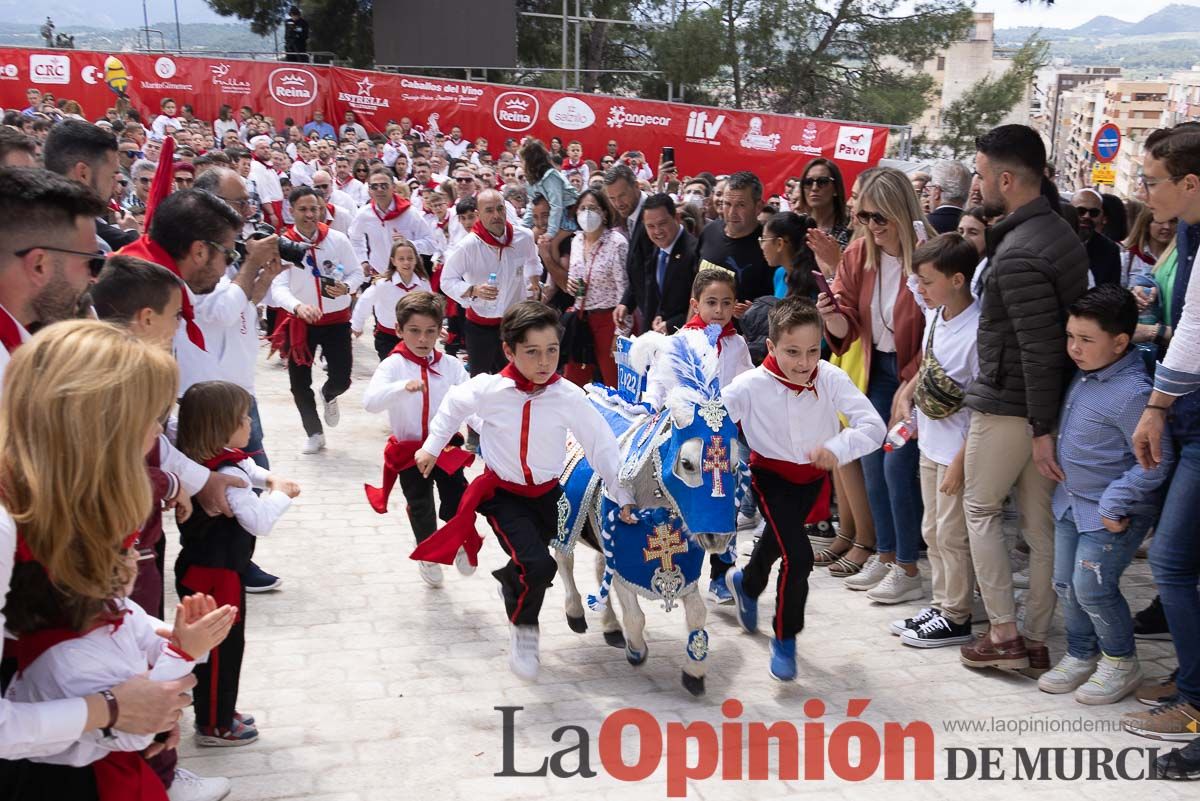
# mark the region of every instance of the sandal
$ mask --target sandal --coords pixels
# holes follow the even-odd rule
[[[834,551],[832,546],[823,549],[814,556],[814,566],[827,566],[836,563],[846,553],[850,550],[849,548],[841,552]],[[855,544],[851,538],[844,535],[840,531],[835,533],[835,540],[841,540],[847,542],[852,549]]]
[[[862,563],[854,562],[843,555],[828,566],[830,575],[839,578],[847,578],[857,574],[863,569],[866,560]],[[854,547],[861,548],[869,554],[875,553],[874,549],[861,546],[856,543]]]

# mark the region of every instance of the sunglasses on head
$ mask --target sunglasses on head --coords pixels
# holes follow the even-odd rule
[[[1098,218],[1102,212],[1102,209],[1098,208],[1094,208],[1075,206],[1075,209],[1078,215],[1082,217],[1085,216],[1093,218]]]
[[[871,212],[859,211],[856,215],[856,219],[860,224],[865,226],[873,222],[876,226],[886,226],[891,221],[883,215],[877,212]]]
[[[830,177],[824,176],[823,177],[807,178],[802,179],[801,185],[806,188],[813,186],[820,188],[826,187],[835,183],[834,179]]]

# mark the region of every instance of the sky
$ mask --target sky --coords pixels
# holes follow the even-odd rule
[[[1037,26],[1059,28],[1071,28],[1084,23],[1097,16],[1109,16],[1132,22],[1136,22],[1172,3],[1187,5],[1200,5],[1192,0],[1140,0],[1134,4],[1126,0],[1058,0],[1054,5],[1048,6],[1038,0],[1024,4],[1011,0],[976,0],[976,11],[995,13],[997,29],[1027,26]]]

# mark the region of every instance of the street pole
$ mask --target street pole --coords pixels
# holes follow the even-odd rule
[[[580,7],[580,0],[575,0],[575,39],[574,43],[575,49],[575,71],[574,82],[576,91],[581,91],[580,62],[580,52],[581,44],[580,40],[582,23],[580,19],[581,10]]]
[[[146,50],[150,51],[150,45],[148,15],[147,5],[146,0],[142,0],[144,21],[144,30],[146,38]]]
[[[178,9],[178,0],[173,0],[175,19],[175,23],[177,35],[177,49],[182,53],[183,48],[180,21]]]
[[[568,81],[568,0],[562,0],[561,61],[561,89],[566,92]]]

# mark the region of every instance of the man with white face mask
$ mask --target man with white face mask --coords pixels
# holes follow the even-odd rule
[[[698,179],[687,182],[683,188],[681,200],[684,205],[690,205],[696,208],[703,214],[710,208],[711,189],[706,181]]]

